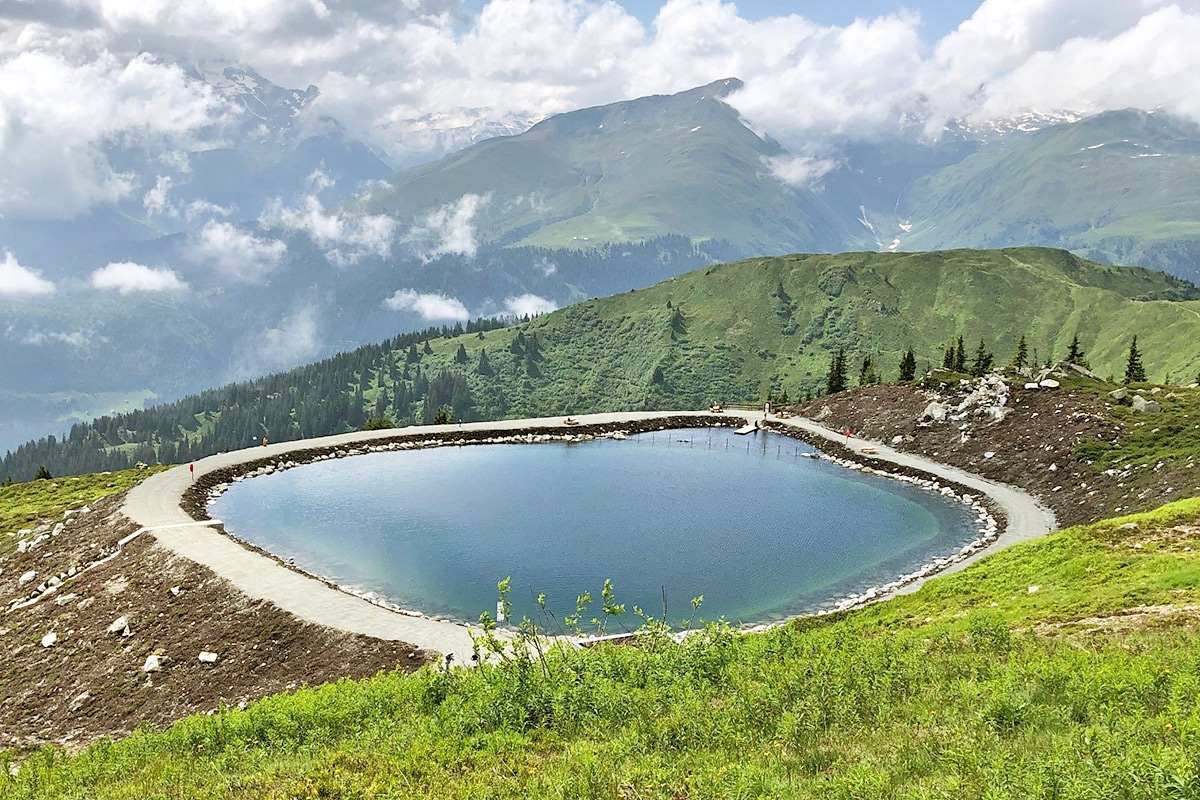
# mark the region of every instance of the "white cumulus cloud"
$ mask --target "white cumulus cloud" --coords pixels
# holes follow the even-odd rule
[[[395,311],[405,311],[414,312],[427,321],[467,321],[470,315],[464,304],[457,299],[440,293],[420,293],[411,289],[397,291],[384,301],[385,307]]]
[[[277,240],[260,238],[228,222],[210,220],[198,233],[189,237],[186,249],[186,257],[195,263],[209,267],[222,276],[237,282],[260,283],[278,268],[287,249],[285,244]]]
[[[48,294],[54,292],[54,284],[50,281],[41,277],[38,271],[21,265],[11,252],[6,252],[4,258],[0,263],[0,295],[27,295]]]
[[[384,258],[390,255],[396,227],[395,219],[381,215],[363,215],[327,211],[316,194],[309,194],[295,207],[286,207],[278,200],[266,210],[261,221],[265,225],[278,225],[287,229],[305,232],[316,246],[322,249],[330,262],[342,267],[352,265],[371,255]]]
[[[546,298],[530,293],[507,297],[504,302],[505,313],[518,317],[535,316],[552,312],[558,308],[557,304]]]
[[[116,290],[120,293],[179,291],[186,289],[186,285],[173,270],[162,268],[153,268],[133,262],[114,262],[92,272],[91,283],[94,288]]]
[[[489,197],[467,192],[455,201],[444,205],[427,215],[409,231],[406,239],[417,247],[423,259],[428,260],[441,255],[461,255],[470,258],[476,256],[478,245],[475,236],[474,221],[479,210],[488,203]]]

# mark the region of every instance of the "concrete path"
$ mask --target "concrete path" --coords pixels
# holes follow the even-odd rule
[[[314,578],[302,575],[210,528],[197,526],[180,505],[191,480],[186,464],[153,476],[129,492],[122,511],[134,522],[146,528],[165,547],[210,569],[252,598],[266,600],[301,619],[338,630],[408,643],[423,649],[454,654],[457,664],[469,664],[473,642],[465,626],[397,613],[331,587]],[[951,569],[958,570],[985,554],[1012,543],[1043,535],[1055,527],[1053,514],[1023,491],[917,456],[900,453],[878,443],[852,438],[848,446],[855,451],[868,444],[878,448],[877,459],[917,469],[962,484],[992,497],[1008,514],[1008,526],[993,546]],[[277,444],[214,455],[194,463],[197,477],[218,469],[307,449],[367,443],[400,435],[440,433],[452,436],[456,431],[483,430],[500,433],[562,427],[563,416],[536,419],[495,421],[446,426],[420,426],[372,432],[360,432]],[[582,425],[630,422],[676,416],[709,416],[708,412],[624,412],[577,416]],[[805,418],[778,421],[845,445],[845,437]],[[726,416],[749,420],[762,419],[762,412],[731,411]],[[905,588],[914,592],[919,583]]]

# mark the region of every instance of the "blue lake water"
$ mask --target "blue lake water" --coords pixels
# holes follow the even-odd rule
[[[812,448],[779,435],[736,436],[724,428],[647,433],[624,441],[478,445],[371,454],[313,464],[233,484],[211,510],[237,536],[341,584],[376,592],[405,607],[469,621],[496,607],[496,581],[511,575],[517,612],[535,616],[534,596],[543,592],[556,615],[572,612],[578,593],[590,590],[597,613],[602,580],[612,579],[620,601],[660,614],[664,588],[672,621],[690,616],[690,599],[703,594],[701,617],[749,624],[815,610],[830,601],[888,581],[976,538],[972,516],[964,506],[905,483],[850,471],[829,462],[804,457]]]

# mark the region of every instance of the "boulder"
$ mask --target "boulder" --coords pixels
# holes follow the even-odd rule
[[[1024,384],[1024,389],[1029,390],[1036,390],[1040,388],[1039,383],[1029,382]]]
[[[33,581],[36,577],[36,571],[31,570],[21,575],[18,580],[18,586],[23,586]]]
[[[1039,381],[1039,386],[1043,388],[1054,389],[1060,388],[1061,385],[1059,381],[1049,378]]]
[[[1120,402],[1126,399],[1129,395],[1129,391],[1127,387],[1122,387],[1108,393],[1109,397],[1116,402]]]
[[[151,653],[146,659],[142,667],[142,671],[147,673],[160,670],[161,668],[161,659],[159,655]]]
[[[1162,389],[1159,387],[1153,387],[1150,391],[1151,396],[1152,395],[1158,395],[1162,393]]]
[[[204,663],[212,664],[216,662],[218,658],[218,653],[207,651],[201,651],[198,656],[198,660]]]
[[[932,401],[925,408],[920,418],[922,420],[930,420],[936,422],[942,422],[946,420],[948,414],[948,410],[947,406],[937,401]]]
[[[1132,401],[1132,407],[1135,412],[1155,414],[1162,411],[1161,407],[1156,401],[1148,401],[1140,395],[1135,395]]]
[[[52,647],[56,643],[58,638],[56,633],[52,631],[43,636],[41,640],[41,646],[45,648]]]
[[[111,634],[116,633],[121,633],[128,629],[129,625],[127,617],[123,615],[114,620],[107,629],[107,633]]]
[[[1073,371],[1085,377],[1095,379],[1099,377],[1086,368],[1080,365],[1072,363],[1062,363],[1062,368]]]

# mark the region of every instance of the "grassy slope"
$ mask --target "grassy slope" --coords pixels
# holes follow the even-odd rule
[[[1141,515],[1068,530],[1000,552],[963,573],[939,578],[918,593],[844,616],[743,637],[715,626],[681,646],[606,647],[551,658],[547,673],[532,663],[453,673],[385,674],[360,683],[344,682],[266,699],[245,710],[190,718],[163,733],[146,730],[116,744],[101,744],[71,759],[47,750],[32,757],[14,779],[0,770],[0,795],[13,798],[474,797],[990,797],[1193,797],[1200,788],[1200,759],[1195,612],[1180,611],[1200,602],[1200,499]],[[1151,617],[1111,617],[1115,632],[1088,618],[1153,605],[1177,610]]]
[[[903,236],[902,246],[909,250],[961,246],[995,247],[1032,242],[1086,251],[1123,263],[1148,263],[1129,259],[1149,243],[1200,238],[1200,204],[1195,191],[1200,172],[1200,136],[1194,126],[1162,114],[1150,115],[1133,110],[1105,113],[1071,125],[1052,127],[1033,135],[993,142],[957,164],[942,169],[918,181],[906,192],[902,209],[915,225],[910,235]],[[1152,266],[1176,268],[1156,259]]]
[[[133,470],[40,480],[0,487],[0,534],[9,534],[26,527],[32,527],[38,520],[59,518],[68,509],[77,508],[111,494],[130,488],[156,472],[161,471],[164,467],[153,467],[146,470]],[[13,550],[12,538],[0,535],[0,555]]]
[[[1098,266],[1059,251],[1024,248],[1002,251],[957,251],[927,254],[858,254],[791,256],[722,265],[680,276],[650,288],[578,304],[514,329],[433,342],[434,355],[425,357],[425,367],[450,366],[460,342],[468,353],[467,372],[481,416],[516,416],[641,407],[701,407],[712,401],[755,401],[771,389],[816,389],[823,383],[831,352],[841,345],[856,358],[871,353],[887,375],[894,375],[900,354],[912,344],[920,366],[939,362],[944,342],[962,333],[971,349],[982,335],[1001,360],[1009,358],[1022,332],[1042,357],[1063,355],[1076,330],[1097,373],[1121,375],[1130,336],[1137,333],[1152,377],[1195,375],[1200,369],[1200,303],[1130,299],[1182,292],[1170,279],[1153,272]],[[508,347],[516,333],[539,334],[544,357],[533,372]],[[496,375],[478,375],[474,368],[484,348]],[[671,329],[674,310],[682,311],[683,327]],[[653,383],[655,367],[662,367],[663,382]],[[775,295],[781,282],[789,302]]]
[[[604,242],[636,241],[666,233],[684,234],[698,240],[721,238],[753,252],[776,252],[798,249],[844,249],[847,237],[859,235],[858,225],[839,227],[812,193],[793,191],[771,176],[762,159],[780,154],[778,145],[755,134],[742,123],[735,110],[719,100],[737,82],[723,81],[675,95],[650,97],[554,116],[521,135],[486,141],[433,163],[403,171],[393,178],[391,187],[374,193],[365,203],[367,209],[407,220],[420,217],[469,193],[490,196],[477,221],[482,240],[576,249]]]

